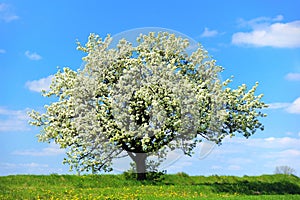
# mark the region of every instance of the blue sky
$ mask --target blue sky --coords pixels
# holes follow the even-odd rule
[[[204,1],[156,1],[94,1],[90,0],[80,1],[54,0],[50,1],[18,0],[10,1],[0,1],[0,65],[1,71],[0,88],[1,92],[0,107],[0,175],[19,174],[35,174],[68,173],[68,166],[61,165],[65,152],[54,144],[38,143],[35,135],[39,133],[39,129],[29,126],[26,112],[33,109],[40,109],[50,101],[42,97],[38,91],[49,86],[49,77],[57,71],[57,66],[63,67],[68,66],[74,69],[81,67],[83,53],[76,51],[76,40],[86,43],[89,33],[96,33],[103,37],[107,34],[114,35],[130,29],[146,27],[162,27],[178,31],[201,43],[225,70],[222,76],[224,80],[234,75],[234,81],[230,86],[235,87],[244,83],[251,87],[257,80],[260,84],[257,93],[265,93],[264,100],[271,107],[265,111],[269,116],[263,120],[265,126],[265,131],[257,133],[247,140],[240,137],[225,140],[221,146],[211,146],[207,143],[199,146],[194,157],[183,157],[175,153],[170,155],[170,162],[164,165],[169,173],[184,171],[193,175],[209,175],[213,174],[228,175],[249,175],[272,174],[276,166],[287,165],[295,169],[300,176],[300,34],[300,16],[299,12],[300,2],[291,0],[260,0],[242,1],[234,0],[220,1],[216,0]]]

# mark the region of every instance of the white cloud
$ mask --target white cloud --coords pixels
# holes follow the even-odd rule
[[[285,102],[271,103],[267,105],[269,105],[268,109],[283,109],[287,112],[293,114],[300,114],[300,97],[298,97],[294,102],[290,103]]]
[[[287,107],[286,111],[293,114],[300,114],[300,97],[298,98],[288,107]]]
[[[264,151],[277,149],[278,151],[280,150],[293,149],[300,150],[300,138],[286,137],[281,137],[255,138],[251,138],[247,139],[239,137],[234,138],[230,138],[228,137],[223,141],[223,145],[233,147],[227,151],[223,151],[222,149],[218,149],[218,151],[213,151],[212,154],[216,153],[220,155],[224,156],[224,154],[237,154],[242,153],[242,149],[246,150],[249,148],[255,150],[257,150]],[[244,158],[243,157],[243,162],[247,161],[245,159],[249,159],[247,158]],[[231,161],[235,161],[231,163],[236,164],[236,160]]]
[[[292,104],[290,103],[283,103],[277,102],[279,103],[272,103],[268,104],[268,109],[279,109],[286,108]]]
[[[228,168],[228,170],[241,170],[241,166],[237,165],[229,165]]]
[[[270,24],[270,23],[275,22],[281,21],[283,20],[283,16],[281,15],[277,15],[277,16],[273,18],[267,17],[260,17],[249,20],[239,19],[238,22],[239,26],[242,27],[248,27],[257,29],[261,27],[263,27]]]
[[[288,73],[285,77],[286,80],[293,81],[300,81],[300,73]]]
[[[269,138],[251,139],[252,141],[248,143],[249,142],[245,141],[245,145],[254,147],[267,148],[279,148],[277,147],[284,148],[299,148],[300,140],[300,139],[296,138],[288,137],[274,138],[276,137],[269,137]]]
[[[184,161],[187,159],[183,159],[183,161],[174,163],[174,164],[169,166],[165,168],[163,168],[169,172],[180,172],[184,171],[186,167],[194,165],[193,164],[193,162],[189,161]]]
[[[279,152],[277,156],[280,157],[286,158],[289,157],[296,157],[300,158],[300,150],[292,149],[289,149]]]
[[[217,35],[218,35],[218,31],[216,30],[209,30],[209,28],[205,27],[204,31],[201,35],[201,37],[213,37]]]
[[[26,57],[30,59],[31,60],[36,60],[34,61],[40,60],[43,58],[38,54],[35,52],[31,53],[31,52],[27,50],[25,53]]]
[[[14,155],[29,156],[53,156],[60,155],[65,153],[65,149],[62,149],[58,147],[60,146],[54,143],[50,143],[48,147],[44,148],[41,150],[26,150],[14,151],[13,153]]]
[[[251,45],[259,47],[270,46],[268,47],[291,48],[295,48],[300,47],[300,21],[294,21],[286,23],[278,23],[280,22],[273,23],[276,21],[281,21],[284,17],[280,15],[272,19],[265,17],[258,18],[248,21],[242,21],[241,23],[242,25],[251,27],[252,30],[249,32],[240,32],[233,34],[232,39],[232,43],[236,45]]]
[[[33,163],[1,163],[0,166],[4,168],[10,168],[8,169],[13,168],[33,168],[44,167],[48,167],[48,164],[40,164],[32,162]]]
[[[285,134],[289,136],[293,136],[295,134],[292,132],[286,132]]]
[[[286,165],[294,168],[295,167],[300,166],[300,149],[285,149],[287,150],[271,151],[273,152],[264,153],[260,154],[261,158],[267,161],[265,164],[266,165],[273,166],[274,170],[275,168],[275,166],[279,166]],[[300,170],[300,169],[296,169],[296,171]]]
[[[1,107],[0,108],[0,132],[22,131],[26,131],[29,130],[29,126],[27,123],[27,121],[29,118],[27,114],[28,109],[22,110],[11,110]]]
[[[291,148],[289,147],[295,148],[299,148],[300,140],[300,139],[296,138],[288,137],[274,138],[276,137],[271,137],[260,140],[259,139],[256,141],[254,141],[258,143],[254,145],[256,145],[267,148],[274,148],[278,147],[285,148]]]
[[[237,158],[232,158],[228,159],[228,163],[231,163],[233,165],[238,165],[242,163],[246,164],[247,163],[253,163],[253,160],[252,160],[248,158],[243,158],[235,157]]]
[[[6,50],[2,49],[0,49],[0,54],[2,54],[6,53]]]
[[[224,168],[222,166],[218,165],[212,165],[211,168],[213,170],[218,170]]]
[[[15,14],[11,5],[4,3],[0,3],[0,21],[3,21],[7,23],[15,20],[19,19],[19,16]]]
[[[0,115],[7,115],[14,116],[18,119],[27,119],[26,111],[24,110],[9,110],[2,107],[0,107]]]
[[[284,164],[288,165],[300,171],[297,167],[300,160],[299,151],[300,153],[300,138],[286,137],[251,138],[247,139],[240,137],[236,137],[232,138],[225,138],[221,146],[216,146],[206,158],[202,159],[197,156],[201,149],[196,149],[193,157],[182,156],[179,160],[173,163],[166,168],[169,173],[175,173],[181,171],[185,171],[192,168],[189,166],[202,166],[201,168],[197,168],[190,173],[195,174],[203,173],[207,175],[211,174],[232,175],[257,175],[265,173],[273,173],[276,166]],[[295,162],[298,158],[299,161]]]
[[[54,76],[52,75],[49,76],[45,78],[42,78],[38,80],[28,81],[25,83],[25,86],[30,90],[36,92],[41,92],[43,90],[48,91],[50,88],[51,83]]]
[[[216,172],[224,174],[231,174],[243,175],[248,174],[258,175],[264,173],[273,173],[276,166],[285,165],[291,166],[297,170],[295,171],[300,171],[300,145],[300,138],[286,137],[251,138],[247,139],[240,137],[233,138],[226,138],[221,146],[216,148],[211,154],[205,162],[209,162],[209,160],[215,161],[209,166],[215,166],[211,169],[214,171],[213,174]]]
[[[281,15],[277,15],[276,17],[271,20],[273,21],[281,21],[285,18]]]
[[[0,176],[4,176],[16,174],[50,174],[55,173],[62,174],[66,174],[71,173],[63,166],[53,166],[53,163],[48,163],[28,162],[16,163],[2,162],[4,163],[0,163]]]

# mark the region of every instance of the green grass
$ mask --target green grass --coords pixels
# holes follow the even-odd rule
[[[82,176],[70,175],[48,175],[50,176],[24,175],[8,176],[0,177],[0,199],[95,199],[174,199],[225,199],[229,200],[234,199],[249,200],[268,199],[300,199],[300,178],[295,176],[279,175],[247,176],[242,177],[228,176],[211,176],[207,177],[201,176],[189,176],[183,173],[173,175],[164,175],[163,179],[159,182],[153,182],[147,181],[141,182],[133,180],[128,180],[124,175],[86,175]]]

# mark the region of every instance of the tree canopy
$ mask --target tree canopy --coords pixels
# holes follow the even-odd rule
[[[283,166],[277,166],[275,169],[274,173],[277,174],[293,175],[296,174],[296,170],[293,168],[285,165]]]
[[[231,89],[228,85],[232,79],[221,81],[219,77],[223,70],[201,45],[193,53],[187,53],[190,47],[188,39],[181,38],[167,32],[149,33],[138,36],[136,46],[123,39],[114,47],[110,46],[112,39],[109,35],[103,39],[94,34],[90,35],[86,44],[82,45],[78,42],[78,50],[82,51],[87,54],[83,59],[84,67],[75,71],[69,68],[65,68],[57,72],[54,77],[49,91],[42,92],[45,97],[55,97],[56,101],[46,106],[44,114],[33,110],[30,114],[31,125],[42,127],[41,132],[38,136],[40,142],[54,142],[67,149],[67,158],[63,161],[79,171],[110,171],[113,159],[127,154],[135,163],[139,179],[146,179],[146,160],[152,155],[164,158],[167,152],[176,149],[180,149],[187,155],[191,155],[197,143],[207,140],[220,144],[225,137],[241,134],[247,138],[255,133],[257,129],[263,130],[263,124],[258,120],[266,115],[259,111],[267,105],[261,101],[262,95],[255,95],[258,83],[248,90],[245,83],[236,89]]]

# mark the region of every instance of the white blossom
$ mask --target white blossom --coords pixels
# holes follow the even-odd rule
[[[196,144],[204,139],[220,143],[225,136],[240,133],[248,137],[263,126],[257,118],[265,116],[258,110],[265,107],[265,103],[261,102],[262,95],[255,96],[256,85],[248,91],[245,84],[235,89],[229,88],[230,79],[223,82],[219,79],[220,73],[223,71],[201,46],[191,54],[186,52],[190,41],[166,32],[152,33],[141,35],[137,38],[138,46],[133,46],[124,39],[120,40],[116,48],[109,48],[112,38],[108,35],[103,41],[99,36],[91,34],[86,45],[82,46],[78,41],[78,49],[88,54],[83,58],[85,65],[83,69],[76,71],[66,68],[56,73],[49,90],[42,95],[46,97],[55,96],[58,100],[46,106],[46,113],[31,112],[31,125],[43,127],[38,140],[45,142],[55,141],[62,148],[66,148],[68,157],[63,161],[79,171],[88,170],[96,171],[102,169],[107,171],[111,170],[112,159],[116,158],[125,152],[133,158],[132,154],[138,155],[140,153],[163,158],[168,149],[178,148],[183,150],[185,154],[191,155]]]

